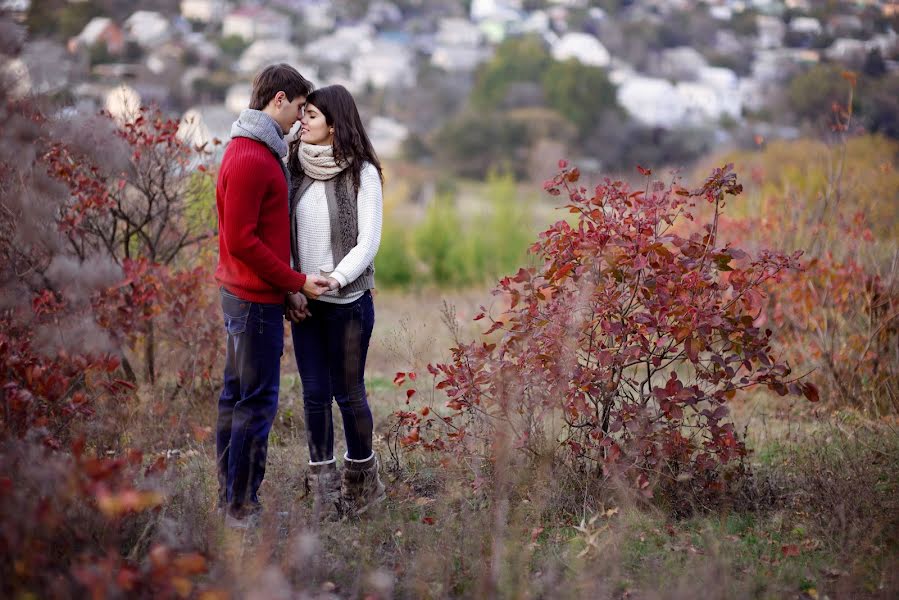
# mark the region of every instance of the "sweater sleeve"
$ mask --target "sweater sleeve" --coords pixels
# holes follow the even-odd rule
[[[245,264],[261,278],[273,286],[287,292],[298,292],[306,282],[306,276],[293,270],[265,245],[257,235],[258,223],[261,205],[266,191],[264,186],[260,185],[258,170],[253,168],[252,160],[246,160],[237,168],[232,170],[228,177],[224,199],[224,225],[223,230],[224,242],[230,254]]]
[[[358,227],[357,244],[345,256],[336,267],[332,275],[343,287],[358,278],[373,261],[378,251],[381,238],[383,215],[383,206],[382,183],[377,170],[372,164],[368,163],[362,170],[360,177],[360,184],[357,199]]]

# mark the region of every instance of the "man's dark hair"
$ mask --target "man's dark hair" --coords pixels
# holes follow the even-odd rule
[[[267,67],[257,75],[254,81],[249,108],[257,110],[263,110],[279,91],[283,91],[287,97],[288,101],[292,101],[299,96],[307,96],[313,91],[313,85],[294,68],[288,64],[282,63]]]

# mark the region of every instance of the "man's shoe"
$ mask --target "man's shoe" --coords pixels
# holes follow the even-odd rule
[[[342,481],[341,494],[343,502],[344,512],[348,515],[359,516],[380,503],[386,498],[386,489],[379,476],[379,469],[380,465],[377,456],[373,453],[369,459],[363,462],[346,460]]]
[[[341,497],[341,478],[336,466],[336,461],[324,464],[311,465],[307,473],[305,482],[306,492],[313,494],[313,516],[316,521],[335,520],[340,517]]]

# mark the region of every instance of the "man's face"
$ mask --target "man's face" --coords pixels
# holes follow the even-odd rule
[[[278,92],[274,100],[275,108],[275,119],[281,127],[284,134],[288,133],[297,121],[301,119],[306,101],[306,97],[302,95],[298,96],[291,101],[289,101],[283,92]]]

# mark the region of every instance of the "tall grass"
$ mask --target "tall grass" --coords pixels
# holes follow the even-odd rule
[[[386,214],[381,246],[376,261],[378,285],[390,288],[420,287],[467,287],[487,283],[515,270],[527,262],[527,248],[535,238],[537,226],[533,200],[519,193],[512,176],[492,174],[475,198],[465,198],[456,191],[444,189],[428,206],[422,219],[415,221],[404,207],[394,207]]]

